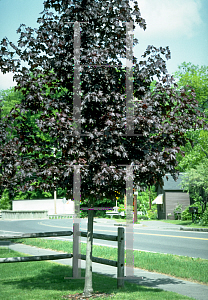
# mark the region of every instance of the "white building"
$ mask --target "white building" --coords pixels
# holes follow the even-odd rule
[[[74,203],[75,202],[70,199],[68,200],[64,199],[56,199],[56,201],[53,200],[55,199],[50,199],[30,200],[13,200],[12,203],[12,210],[15,211],[31,211],[44,210],[48,211],[48,215],[52,215],[56,213],[59,214],[74,214]]]

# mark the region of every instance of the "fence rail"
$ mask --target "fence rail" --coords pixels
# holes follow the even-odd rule
[[[73,232],[71,231],[60,231],[56,232],[52,232],[36,233],[29,233],[18,235],[14,235],[12,236],[8,235],[0,236],[0,240],[10,239],[14,239],[29,238],[47,237],[51,237],[64,236],[69,236],[73,235]]]
[[[96,257],[92,257],[92,262],[103,264],[112,266],[117,267],[117,261],[110,260]],[[86,260],[86,255],[82,255],[82,253],[79,257],[83,260]]]
[[[31,238],[46,237],[50,237],[65,236],[69,236],[73,235],[73,232],[71,231],[57,231],[59,232],[54,232],[36,233],[29,233],[18,235],[13,236],[7,235],[0,236],[0,240],[11,239]],[[103,234],[99,234],[93,233],[93,238],[97,239],[101,239],[113,241],[117,241],[118,239],[118,237],[116,236]],[[87,232],[80,232],[80,236],[83,237],[87,237]]]
[[[37,256],[23,257],[16,257],[4,258],[0,258],[0,263],[9,263],[24,262],[35,261],[54,260],[61,259],[72,258],[73,256],[73,254],[72,254],[66,253],[68,254],[64,254],[46,255]],[[92,257],[92,262],[94,262],[98,263],[112,266],[117,267],[117,261],[110,260],[96,257]],[[86,260],[86,255],[79,255],[79,258],[83,260]]]
[[[68,254],[64,254],[48,255],[35,256],[23,257],[18,257],[4,258],[0,258],[0,263],[11,263],[22,262],[37,261],[54,260],[61,259],[72,258],[73,256],[72,254],[66,253]]]
[[[118,241],[118,236],[114,236],[110,235],[102,234],[93,233],[93,238],[98,239],[108,240],[113,241]],[[83,237],[87,237],[87,232],[80,232],[82,238]]]
[[[73,258],[73,277],[76,278],[77,271],[74,272],[74,268],[78,266],[78,259],[86,260],[86,255],[84,255],[77,253],[77,249],[79,249],[78,244],[78,238],[79,236],[83,237],[87,237],[87,232],[83,232],[77,231],[77,225],[79,224],[74,224],[73,232],[71,231],[46,232],[38,233],[29,233],[18,235],[14,235],[12,236],[8,235],[0,236],[0,240],[20,239],[25,238],[51,237],[64,236],[69,236],[73,235],[73,254],[69,253],[65,254],[45,255],[40,256],[18,257],[0,258],[0,263],[6,263],[25,262],[34,261],[53,260],[71,258]],[[118,235],[116,236],[101,234],[94,233],[92,238],[114,241],[118,241],[118,260],[116,261],[111,260],[97,257],[92,257],[92,262],[108,265],[112,266],[117,267],[117,287],[119,288],[124,286],[124,227],[118,227]]]

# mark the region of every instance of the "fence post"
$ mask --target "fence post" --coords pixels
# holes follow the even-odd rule
[[[124,287],[124,228],[122,227],[118,227],[118,257],[117,274],[117,288],[121,288]]]
[[[79,228],[79,223],[74,223],[73,226],[73,278],[79,278],[81,275],[81,270],[79,254],[79,241],[80,237]]]

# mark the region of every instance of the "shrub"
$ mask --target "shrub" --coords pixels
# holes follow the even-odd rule
[[[157,210],[153,209],[149,210],[147,210],[147,214],[148,218],[153,220],[157,219]]]
[[[20,191],[16,192],[15,197],[14,195],[14,200],[20,200],[31,199],[29,200],[38,199],[52,198],[53,196],[50,192],[46,192],[39,190],[33,190],[35,191],[30,191],[24,192]]]
[[[94,217],[96,217],[105,218],[106,216],[106,210],[95,210],[94,213]]]
[[[183,221],[188,220],[192,220],[192,215],[193,214],[189,213],[189,207],[186,207],[184,211],[182,212],[181,217],[181,218]]]
[[[125,208],[123,204],[120,204],[118,210],[119,213],[126,210],[125,209]]]
[[[9,197],[9,192],[5,189],[3,193],[2,194],[1,198],[0,199],[0,209],[3,210],[10,210],[11,208],[11,203]]]
[[[205,225],[207,216],[206,217],[207,211],[206,213],[207,208],[202,216],[201,213],[202,213],[202,209],[199,201],[195,202],[194,204],[190,205],[192,207],[198,207],[198,212],[200,215],[196,215],[196,222],[200,222],[199,223],[201,226],[203,222],[203,225]],[[189,213],[189,205],[182,213],[182,218],[183,222],[185,220],[192,220],[192,215],[193,214]],[[204,215],[204,220],[203,218]],[[203,220],[205,221],[202,221]]]
[[[80,210],[80,218],[87,218],[88,216],[88,212],[86,211],[84,211]]]
[[[179,204],[175,207],[174,212],[174,217],[176,221],[179,217],[178,213],[182,213],[182,205],[178,203]]]
[[[146,215],[138,215],[138,219],[141,220],[148,220],[150,218]]]
[[[208,209],[207,207],[203,214],[199,223],[200,225],[204,226],[208,225]]]

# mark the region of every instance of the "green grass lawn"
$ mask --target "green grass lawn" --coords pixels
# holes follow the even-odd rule
[[[165,274],[189,280],[207,284],[208,282],[208,260],[204,259],[173,255],[171,254],[164,254],[148,252],[140,251],[134,251],[134,267]],[[36,246],[42,248],[49,249],[71,253],[73,253],[73,244],[72,242],[56,240],[44,239],[23,239],[18,241],[30,245]],[[112,260],[117,260],[117,248],[108,247],[93,245],[93,256],[98,257],[104,258]],[[82,242],[81,247],[81,254],[86,254],[86,244]]]
[[[64,277],[72,277],[72,268],[57,263],[40,261],[41,262],[29,262],[0,264],[0,288],[1,294],[0,298],[6,300],[31,300],[65,299],[62,297],[70,294],[82,293],[84,288],[84,280],[80,279],[64,279]],[[163,299],[172,300],[195,299],[171,292],[167,292],[160,289],[155,289],[125,282],[125,288],[117,290],[117,280],[113,278],[93,273],[93,286],[94,292],[105,293],[109,293],[109,297],[104,298],[106,299],[121,300],[134,300],[138,299],[143,300],[159,300]],[[0,250],[0,257],[8,257],[27,256],[24,254],[10,250]],[[82,270],[82,276],[84,276],[84,271]],[[99,297],[98,299],[104,299]]]
[[[186,227],[201,228],[207,228],[208,230],[208,226],[202,226],[194,223],[193,224],[191,220],[181,221],[183,220],[158,220],[166,223],[169,223],[179,225]]]

